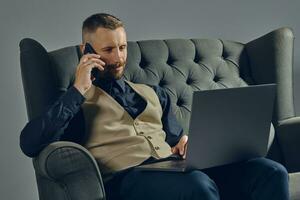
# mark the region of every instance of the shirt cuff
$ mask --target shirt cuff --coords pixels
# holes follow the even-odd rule
[[[74,113],[75,113],[79,110],[81,105],[82,105],[85,100],[85,97],[73,86],[67,90],[67,91],[61,98],[61,100],[64,106],[70,110]]]
[[[166,142],[172,147],[176,145],[176,143],[177,145],[183,135],[185,135],[187,134],[184,134],[183,129],[181,129],[179,134],[177,135],[173,135],[169,138],[168,138]]]

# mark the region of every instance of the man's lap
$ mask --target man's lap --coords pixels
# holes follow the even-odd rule
[[[275,171],[280,171],[283,173],[287,173],[285,168],[280,164],[276,162],[269,159],[263,158],[256,158],[241,162],[219,167],[211,168],[203,171],[210,176],[209,177],[215,181],[218,187],[220,195],[223,199],[237,199],[241,198],[246,199],[250,198],[251,193],[258,187],[262,187],[266,180],[270,177],[269,175]]]
[[[122,184],[123,186],[120,191],[121,196],[125,199],[163,199],[165,200],[170,199],[174,200],[178,199],[199,199],[195,197],[204,196],[218,195],[217,188],[214,182],[204,173],[200,171],[196,170],[185,173],[164,172],[146,171],[138,171],[134,170],[125,177]],[[189,191],[188,193],[185,191]]]
[[[107,193],[109,197],[112,193],[111,189],[113,189],[114,193],[118,191],[124,199],[150,199],[155,199],[159,198],[164,200],[171,199],[187,199],[188,195],[198,195],[204,198],[202,199],[218,199],[219,193],[222,199],[234,199],[241,198],[246,199],[245,196],[249,196],[254,186],[261,182],[262,177],[274,170],[278,170],[285,171],[284,167],[277,163],[268,159],[262,158],[256,158],[243,162],[202,170],[195,170],[183,173],[169,172],[145,171],[140,171],[133,169],[129,170],[110,183],[106,185]],[[212,195],[210,197],[205,198],[206,195]]]

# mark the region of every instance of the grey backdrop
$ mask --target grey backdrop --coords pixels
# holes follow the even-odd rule
[[[277,28],[284,26],[293,27],[296,38],[300,33],[300,23],[299,16],[300,0],[253,0],[249,1],[235,0],[150,0],[110,0],[106,1],[96,0],[85,1],[81,0],[53,0],[49,1],[43,0],[1,0],[0,5],[0,37],[1,42],[0,77],[1,92],[0,105],[1,111],[0,118],[1,132],[0,153],[1,157],[0,174],[0,199],[6,200],[13,200],[17,199],[30,200],[38,199],[33,168],[30,159],[24,156],[19,149],[19,133],[27,121],[25,103],[20,72],[18,42],[25,37],[31,37],[41,42],[47,49],[51,50],[80,43],[81,39],[81,22],[88,16],[96,12],[107,12],[117,15],[125,22],[129,40],[177,38],[220,38],[245,42],[249,41]],[[295,44],[294,80],[295,90],[295,103],[298,113],[300,113],[300,91],[300,80],[297,75],[300,74],[300,41],[296,39]]]

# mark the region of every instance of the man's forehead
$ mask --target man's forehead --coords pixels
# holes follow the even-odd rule
[[[93,33],[91,33],[91,40],[99,45],[104,46],[110,45],[123,44],[127,42],[126,37],[126,33],[124,28],[123,27],[119,27],[119,28],[113,30],[104,28],[99,28]]]

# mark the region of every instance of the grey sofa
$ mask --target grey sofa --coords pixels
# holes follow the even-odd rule
[[[152,40],[132,42],[128,42],[128,60],[125,75],[126,79],[134,82],[159,85],[167,90],[171,97],[174,110],[179,121],[187,134],[191,107],[192,91],[245,86],[249,84],[277,83],[277,96],[274,109],[273,122],[274,128],[271,133],[268,157],[285,165],[290,173],[290,192],[292,200],[300,200],[300,161],[298,153],[300,152],[300,117],[295,117],[293,98],[293,82],[292,78],[293,66],[293,44],[294,38],[291,28],[280,28],[248,43],[244,44],[238,42],[215,39],[182,39]],[[101,173],[94,159],[84,147],[69,141],[63,141],[50,144],[33,160],[40,199],[44,200],[51,199],[60,200],[65,199],[80,200],[105,199],[105,193]],[[28,118],[32,119],[44,111],[47,106],[52,104],[54,100],[71,86],[74,80],[74,73],[79,59],[77,46],[65,47],[48,53],[44,47],[35,40],[26,38],[20,42],[20,55],[22,76],[27,108]]]

